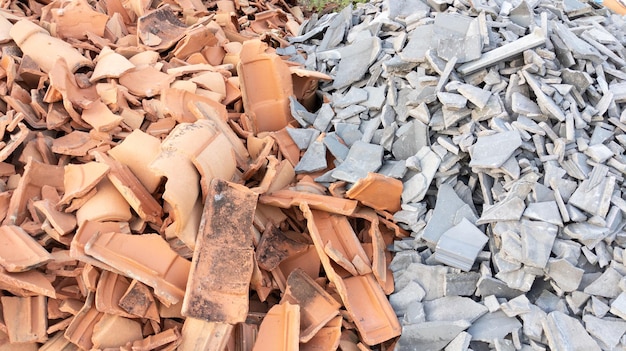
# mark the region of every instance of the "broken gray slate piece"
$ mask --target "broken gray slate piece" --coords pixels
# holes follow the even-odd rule
[[[579,223],[574,223],[566,225],[564,229],[564,233],[569,237],[577,240],[583,244],[590,247],[594,247],[597,243],[605,238],[609,233],[609,228],[599,226],[585,222]]]
[[[522,145],[522,141],[518,131],[510,131],[498,133],[491,135],[478,137],[476,142],[470,149],[471,160],[469,164],[470,167],[487,168],[498,168]]]
[[[617,319],[609,319],[607,318],[601,319],[588,314],[583,315],[583,321],[586,329],[590,335],[596,339],[601,347],[606,350],[611,350],[615,348],[626,331],[626,321]]]
[[[329,103],[324,103],[317,112],[317,117],[313,123],[313,127],[321,132],[327,132],[330,126],[330,122],[335,116],[334,111]]]
[[[436,321],[405,325],[403,326],[401,335],[396,346],[396,350],[411,351],[436,351],[442,349],[460,333],[469,327],[471,323],[464,321]]]
[[[319,171],[327,168],[326,155],[326,146],[320,141],[314,141],[307,150],[294,169],[295,173],[309,173]]]
[[[410,281],[414,281],[422,287],[426,293],[423,300],[433,300],[444,296],[444,287],[445,277],[448,270],[445,266],[431,266],[418,263],[412,263],[403,271],[394,273],[394,279],[396,283],[396,289],[400,289]],[[405,280],[406,284],[402,285]]]
[[[471,336],[469,333],[465,332],[461,332],[445,347],[444,351],[464,351],[468,350],[469,345],[471,341]]]
[[[426,321],[452,321],[463,320],[471,323],[489,311],[483,304],[475,302],[471,298],[454,296],[450,296],[423,302],[424,309],[426,316]]]
[[[529,203],[524,212],[522,216],[535,220],[543,221],[562,227],[563,225],[562,220],[556,201],[546,201],[544,202],[539,202]]]
[[[359,126],[355,124],[343,123],[337,123],[335,126],[336,133],[347,146],[350,147],[357,141],[362,139],[363,135],[359,129]]]
[[[583,276],[584,270],[574,266],[572,263],[565,259],[557,259],[551,258],[546,267],[546,274],[556,283],[559,288],[565,292],[571,292],[576,290],[579,286]]]
[[[478,225],[502,221],[510,221],[508,220],[516,221],[521,218],[525,209],[525,204],[523,200],[517,197],[512,197],[504,201],[499,202],[491,206],[484,206],[482,216],[475,222]]]
[[[413,120],[405,124],[396,131],[396,139],[392,145],[392,152],[396,160],[405,160],[410,157],[415,155],[419,150],[428,145],[428,126],[417,120]]]
[[[324,145],[326,146],[331,153],[336,159],[337,161],[342,162],[346,159],[347,155],[348,155],[349,149],[345,144],[340,141],[335,132],[331,132],[326,135],[323,140]]]
[[[611,313],[625,320],[626,320],[626,292],[621,292],[617,298],[611,303],[610,313]]]
[[[389,12],[389,18],[395,20],[399,18],[405,18],[414,14],[418,12],[425,12],[426,16],[430,11],[430,7],[420,0],[397,0],[395,1],[390,1],[386,2]]]
[[[478,19],[457,13],[438,13],[435,18],[433,32],[433,39],[437,46],[437,55],[447,61],[456,58],[458,63],[463,63],[477,59],[481,56],[482,50],[482,39],[479,29]]]
[[[377,37],[360,38],[352,44],[336,49],[340,52],[341,59],[337,68],[332,85],[333,89],[340,89],[346,87],[359,80],[363,77],[377,57],[381,49],[381,40]]]
[[[421,238],[434,245],[438,242],[441,236],[445,232],[454,226],[460,223],[461,219],[468,219],[471,223],[475,223],[476,217],[471,207],[463,201],[449,184],[444,183],[439,187],[436,199],[435,209],[431,218],[427,223]]]
[[[355,105],[363,102],[368,99],[368,92],[364,89],[353,87],[348,90],[348,91],[345,95],[341,96],[334,97],[332,103],[335,108],[345,108],[351,105]]]
[[[419,27],[419,30],[413,30],[409,35],[408,43],[399,54],[399,55],[404,61],[420,63],[425,62],[426,52],[433,48],[433,40],[434,24],[428,24]]]
[[[512,332],[522,327],[522,325],[516,318],[507,316],[501,311],[497,311],[492,313],[487,313],[482,316],[471,325],[467,331],[468,333],[472,335],[472,340],[487,342],[491,342],[495,339],[502,339]]]
[[[403,203],[418,202],[423,199],[439,167],[441,160],[439,156],[428,147],[424,145],[414,157],[416,162],[418,162],[422,171],[420,173],[416,174],[403,183],[403,189],[401,197]]]
[[[540,107],[536,103],[524,95],[518,92],[512,93],[512,103],[511,107],[514,112],[527,117],[537,119],[541,121],[544,118],[540,118],[542,114]]]
[[[604,177],[601,181],[594,185],[591,179],[585,179],[572,195],[569,200],[568,203],[577,207],[587,212],[604,218],[608,212],[610,204],[610,200],[616,184],[616,177],[608,175]]]
[[[446,274],[444,289],[445,289],[445,296],[472,296],[476,290],[477,284],[480,278],[480,274],[476,272],[464,272],[460,273],[450,273]]]
[[[559,311],[554,311],[549,313],[546,319],[543,323],[544,332],[548,340],[548,344],[552,350],[585,351],[600,351],[601,349],[598,345],[588,333],[578,319],[573,318]]]
[[[350,21],[352,14],[352,5],[349,5],[340,12],[333,15],[331,19],[328,27],[325,32],[322,40],[319,45],[319,50],[323,51],[328,49],[337,47],[337,45],[343,41],[344,37],[347,27],[351,24]]]
[[[591,295],[600,296],[610,298],[615,298],[622,292],[618,285],[623,276],[615,269],[611,267],[607,267],[600,277],[599,277],[586,287],[585,286],[584,292]]]
[[[405,287],[400,290],[389,295],[389,301],[397,316],[402,317],[407,311],[408,306],[415,302],[421,302],[425,295],[425,291],[419,284],[414,281],[410,281]]]
[[[339,180],[343,180],[350,183],[354,183],[360,179],[366,177],[369,172],[375,172],[382,166],[383,149],[380,145],[370,144],[361,141],[357,141],[353,145],[347,155],[346,160],[337,167],[335,169],[332,173],[332,177]]]
[[[512,9],[509,13],[509,19],[514,23],[524,28],[528,28],[532,22],[533,16],[532,10],[529,6],[527,1],[523,0],[519,4],[518,6]]]
[[[601,63],[603,59],[599,52],[593,47],[585,41],[581,39],[575,34],[564,24],[558,21],[553,20],[551,24],[553,29],[567,47],[572,53],[575,58],[590,60],[596,63]]]
[[[494,295],[499,298],[503,298],[510,299],[518,296],[524,293],[517,289],[509,288],[506,283],[505,283],[499,279],[489,276],[482,276],[478,282],[477,287],[476,294],[479,296],[485,296]]]
[[[526,295],[521,295],[501,305],[501,309],[507,316],[512,317],[531,312],[531,304]]]
[[[421,302],[412,302],[407,308],[403,318],[402,319],[402,324],[404,325],[422,323],[426,321],[425,316],[423,305]]]
[[[543,269],[546,265],[550,256],[551,251],[553,244],[558,232],[558,226],[549,223],[524,220],[522,220],[520,227],[520,235],[522,246],[522,263],[529,266]]]
[[[508,59],[525,51],[544,44],[546,40],[545,34],[541,28],[537,27],[533,31],[532,33],[525,36],[514,41],[482,54],[482,55],[479,59],[469,62],[463,64],[457,68],[457,72],[463,75],[467,75],[500,62]]]
[[[310,128],[295,128],[287,127],[286,129],[292,139],[297,146],[301,150],[306,150],[311,144],[320,134],[318,130]]]
[[[381,109],[385,101],[386,97],[385,92],[386,94],[386,86],[382,86],[374,87],[370,86],[364,87],[363,90],[365,90],[368,96],[366,100],[360,103],[361,105],[365,107],[369,110],[377,111]]]
[[[467,102],[467,98],[459,94],[442,92],[437,92],[437,96],[439,100],[446,108],[455,110],[459,110],[465,107]]]
[[[580,92],[584,92],[588,87],[594,83],[594,81],[591,77],[587,72],[574,70],[568,68],[561,70],[561,77],[564,83],[572,85]]]
[[[437,244],[434,255],[436,260],[440,262],[460,269],[464,271],[469,271],[478,255],[488,240],[488,237],[471,223],[467,219],[463,218],[457,225],[451,228],[441,235]]]
[[[362,113],[367,111],[367,108],[363,106],[359,105],[351,105],[347,107],[342,109],[336,109],[336,118],[343,120],[345,120],[351,117],[356,116]]]
[[[296,119],[301,126],[305,128],[310,125],[314,123],[317,116],[313,113],[309,112],[301,103],[296,100],[294,96],[289,96],[290,104],[290,108],[292,116]]]
[[[458,92],[479,108],[484,108],[489,100],[492,94],[490,91],[482,89],[472,85],[468,84],[463,84],[457,87]]]
[[[562,110],[554,101],[554,100],[544,93],[542,89],[542,85],[535,79],[535,77],[525,70],[523,70],[522,73],[528,84],[535,94],[537,102],[541,111],[545,114],[554,118],[559,121],[565,121],[565,115]]]

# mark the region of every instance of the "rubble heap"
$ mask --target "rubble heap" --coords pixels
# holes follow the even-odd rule
[[[315,173],[314,180],[347,197],[362,185],[380,179],[378,198],[390,193],[382,188],[394,181],[402,181],[401,208],[392,218],[411,235],[392,244],[396,255],[390,265],[396,286],[389,299],[403,326],[396,350],[409,350],[617,350],[626,348],[626,295],[624,174],[626,170],[626,112],[623,108],[626,90],[624,19],[589,1],[436,1],[405,0],[401,1],[376,1],[304,22],[298,36],[288,39],[297,49],[284,50],[291,60],[333,77],[333,81],[321,84],[324,102],[315,114],[304,113],[295,101],[291,106],[295,118],[306,131],[291,131],[295,143],[309,146],[294,170],[301,174]]]

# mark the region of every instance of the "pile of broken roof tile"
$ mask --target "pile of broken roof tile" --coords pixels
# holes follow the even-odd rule
[[[1,71],[0,224],[0,350],[338,350],[626,350],[626,284],[623,177],[626,172],[626,119],[625,20],[590,2],[529,0],[467,1],[377,0],[328,15],[305,19],[300,8],[281,1],[202,1],[56,0],[46,3],[6,2],[0,10]]]
[[[365,183],[376,184],[376,199],[390,193],[391,180],[402,181],[401,208],[391,219],[411,235],[394,243],[395,256],[390,266],[396,286],[389,299],[403,326],[396,350],[626,350],[626,249],[624,181],[626,170],[626,119],[625,20],[590,1],[565,0],[441,1],[374,1],[305,22],[298,36],[287,39],[297,48],[279,51],[290,56],[290,60],[333,77],[332,81],[320,84],[323,105],[312,115],[292,100],[292,112],[304,130],[289,130],[293,139],[306,150],[295,170],[297,174],[315,173],[314,180],[329,187],[332,193],[349,195]]]

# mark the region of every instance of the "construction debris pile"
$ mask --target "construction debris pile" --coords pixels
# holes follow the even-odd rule
[[[395,257],[390,265],[396,286],[389,299],[403,326],[396,350],[599,350],[626,350],[626,296],[624,175],[626,171],[626,112],[620,105],[626,101],[625,20],[588,1],[437,1],[378,1],[305,22],[299,35],[288,40],[295,45],[289,60],[334,77],[333,81],[320,85],[327,102],[313,115],[292,104],[294,116],[305,130],[290,133],[298,145],[309,143],[295,173],[323,172],[314,179],[332,189],[347,189],[347,195],[376,172],[378,178],[402,180],[401,208],[392,218],[411,236],[394,242]],[[378,196],[392,193],[382,189]]]
[[[379,0],[307,20],[300,8],[283,1],[222,1],[56,0],[44,3],[5,2],[0,11],[0,135],[0,290],[0,350],[420,350],[626,350],[626,250],[624,182],[626,135],[626,86],[624,20],[591,2],[528,0]]]

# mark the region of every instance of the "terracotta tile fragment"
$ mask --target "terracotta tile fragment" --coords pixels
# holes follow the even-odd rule
[[[190,111],[189,106],[197,102],[201,102],[210,106],[212,112],[217,114],[221,120],[226,120],[227,113],[224,105],[211,99],[185,90],[173,88],[169,88],[161,91],[161,100],[165,107],[165,112],[175,120],[180,123],[192,123],[196,121],[196,116]]]
[[[159,348],[168,344],[174,343],[176,344],[180,342],[181,335],[178,328],[171,328],[157,334],[149,336],[141,340],[134,341],[132,345],[132,351],[147,351],[159,349]]]
[[[180,21],[171,7],[166,4],[142,16],[137,19],[137,37],[144,45],[148,46],[153,50],[159,51],[167,49],[171,47],[183,37],[186,28],[185,24]]]
[[[253,255],[252,224],[258,196],[244,186],[217,179],[213,179],[203,213],[203,218],[201,223],[182,309],[183,315],[213,322],[239,323],[244,321],[248,312],[248,293],[253,267]]]
[[[24,272],[18,272],[14,273],[8,272],[3,269],[0,272],[0,282],[16,288],[23,289],[38,294],[53,298],[56,297],[55,289],[43,273],[37,270],[31,270]]]
[[[341,335],[342,319],[341,315],[332,319],[313,336],[308,342],[300,344],[299,351],[336,351],[339,345]]]
[[[119,84],[127,88],[129,92],[139,97],[152,97],[160,94],[162,90],[167,88],[173,81],[174,77],[163,72],[151,66],[140,66],[125,72],[119,77]]]
[[[101,144],[101,142],[92,138],[88,133],[81,131],[75,130],[70,133],[53,140],[52,151],[58,154],[73,156],[83,156],[87,155],[87,152]]]
[[[143,339],[141,324],[137,321],[119,316],[120,315],[104,314],[100,320],[94,325],[92,337],[93,347],[101,349],[108,348],[118,348],[132,342]]]
[[[107,179],[103,179],[96,186],[97,191],[95,195],[87,200],[76,212],[76,217],[79,224],[87,220],[94,221],[117,221],[124,222],[130,220],[132,216],[130,210],[130,206],[113,184]]]
[[[2,225],[0,228],[0,263],[8,272],[23,272],[42,265],[52,260],[52,256],[33,238],[25,232],[22,228],[11,225]]]
[[[11,36],[15,42],[20,48],[24,54],[32,58],[44,72],[49,72],[52,68],[58,58],[63,58],[72,72],[76,71],[82,67],[93,67],[93,63],[81,54],[69,44],[57,38],[53,37],[44,29],[38,26],[29,20],[23,19],[14,24],[10,31]],[[44,51],[40,49],[45,47],[51,49]]]
[[[389,211],[393,213],[400,209],[400,202],[403,186],[400,180],[382,175],[377,173],[368,173],[367,177],[360,179],[347,191],[346,195],[348,198],[358,200],[362,203],[375,209]]]
[[[272,225],[268,225],[263,233],[255,251],[256,260],[260,268],[270,271],[276,269],[283,260],[289,257],[297,254],[307,249],[309,244],[295,240],[279,229]]]
[[[132,131],[120,144],[108,151],[108,154],[116,160],[127,166],[142,183],[148,192],[153,193],[161,182],[161,177],[150,170],[148,166],[152,160],[156,158],[160,150],[160,141],[156,138],[138,129]]]
[[[41,346],[38,350],[41,351],[77,351],[80,349],[64,337],[63,331],[59,331],[51,337],[50,337],[46,343]]]
[[[259,197],[260,203],[266,204],[282,208],[289,208],[293,206],[299,206],[304,203],[308,204],[312,209],[316,209],[343,215],[349,215],[353,213],[357,206],[357,202],[353,200],[341,199],[330,196],[306,193],[283,189],[276,191],[271,194],[266,194]]]
[[[118,78],[127,71],[135,67],[136,66],[123,56],[117,53],[107,46],[108,47],[103,48],[97,58],[95,67],[92,75],[89,81],[94,82],[104,78]]]
[[[290,302],[288,303],[300,305],[300,342],[305,343],[315,336],[315,334],[339,313],[340,304],[336,301],[310,277],[301,269],[297,269],[290,274],[287,280],[287,288],[281,300],[281,303]]]
[[[333,224],[329,215],[319,211],[309,209],[308,205],[304,204],[300,206],[307,221],[307,226],[328,277],[335,286],[346,308],[352,317],[358,329],[362,339],[369,345],[375,345],[399,335],[401,331],[401,326],[382,289],[372,274],[353,276],[343,279],[337,274],[323,248],[326,236]],[[317,227],[321,224],[322,228]]]
[[[77,1],[53,1],[61,8],[52,8],[50,11],[52,18],[53,27],[57,35],[62,38],[74,38],[81,39],[86,37],[86,33],[90,32],[98,36],[104,36],[105,27],[109,17],[102,13],[94,10],[86,0],[79,0]]]
[[[0,151],[0,161],[3,161],[13,154],[14,151],[25,141],[31,131],[22,123],[18,123],[18,130],[14,133],[10,135],[9,139],[4,146]]]
[[[109,271],[114,270],[109,265],[99,261],[85,254],[85,246],[97,233],[122,232],[130,233],[127,223],[99,221],[89,221],[89,220],[80,223],[75,235],[72,239],[70,247],[70,256],[84,262]]]
[[[73,231],[77,227],[76,218],[73,214],[69,214],[56,210],[56,205],[49,200],[41,200],[39,201],[35,201],[33,205],[50,223],[54,229],[61,235],[65,235]]]
[[[321,262],[314,245],[309,245],[307,249],[297,254],[292,255],[281,262],[279,267],[284,277],[288,277],[295,269],[302,269],[309,277],[315,278],[319,277],[320,272]]]
[[[158,312],[157,305],[148,287],[136,280],[133,280],[119,301],[119,306],[127,312],[135,316],[152,319],[156,321],[160,321],[160,317]]]
[[[100,100],[96,100],[83,110],[81,117],[84,121],[93,127],[96,131],[103,132],[108,132],[118,126],[122,121],[122,117],[113,113],[107,106],[107,105]]]
[[[289,135],[285,127],[284,128],[270,134],[274,139],[275,139],[281,153],[292,165],[294,167],[297,165],[300,159],[300,150],[293,140]]]
[[[128,276],[154,288],[156,295],[165,301],[175,303],[183,297],[190,267],[190,262],[177,255],[159,235],[153,234],[133,235],[118,233],[97,233],[85,246],[86,253],[124,273]]]
[[[277,54],[266,53],[267,45],[259,40],[249,40],[244,43],[240,55],[241,61],[237,68],[240,79],[241,89],[245,109],[248,119],[244,120],[251,125],[243,125],[249,130],[255,133],[266,131],[276,131],[282,129],[293,120],[289,106],[289,96],[293,95],[291,73],[286,65]]]
[[[100,182],[105,177],[109,170],[109,166],[105,164],[96,162],[90,162],[83,164],[69,164],[64,167],[64,176],[63,181],[65,193],[59,202],[62,205],[66,205],[70,203],[72,199],[84,196]]]
[[[96,160],[109,166],[110,170],[107,176],[108,178],[139,216],[143,220],[159,225],[163,222],[161,218],[163,212],[160,205],[141,183],[128,167],[103,153],[97,152],[93,152]]]
[[[225,323],[211,322],[189,317],[186,318],[181,332],[182,340],[178,350],[183,351],[212,350],[224,350],[233,329],[233,325]]]
[[[270,309],[264,318],[260,326],[258,335],[252,351],[282,351],[297,350],[299,342],[300,320],[300,306],[296,304],[286,303],[276,304]]]
[[[41,295],[30,297],[16,297],[2,296],[1,299],[3,316],[7,329],[8,336],[11,343],[41,342],[45,342],[48,338],[46,331],[47,327],[46,306],[46,297]]]
[[[107,271],[103,271],[98,281],[94,300],[96,309],[101,312],[109,314],[113,314],[129,318],[134,318],[135,316],[127,312],[119,306],[119,301],[129,287],[130,283],[126,277]]]

